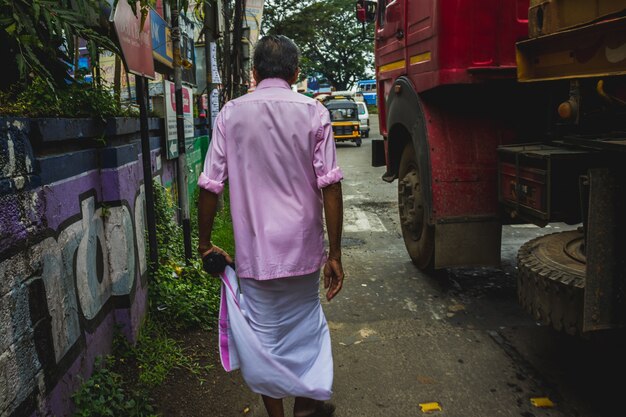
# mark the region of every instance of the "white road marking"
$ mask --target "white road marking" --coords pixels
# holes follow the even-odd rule
[[[344,195],[343,198],[344,202],[347,201],[360,200],[364,200],[365,198],[361,195]]]
[[[356,207],[350,207],[344,211],[344,231],[349,232],[363,232],[365,231],[382,232],[388,231],[381,221],[375,213],[366,212]]]

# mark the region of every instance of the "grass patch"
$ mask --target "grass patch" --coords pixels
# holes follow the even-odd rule
[[[79,389],[73,394],[72,399],[76,407],[73,417],[117,417],[121,416],[130,417],[154,417],[159,415],[155,412],[152,400],[144,389],[134,386],[126,381],[121,374],[111,370],[115,359],[111,356],[96,358],[95,367],[91,377],[81,385]]]
[[[138,385],[147,389],[152,389],[164,383],[170,371],[175,368],[184,369],[198,377],[199,382],[204,382],[202,374],[211,369],[210,365],[201,365],[195,358],[193,353],[185,352],[178,341],[168,336],[166,329],[153,320],[148,320],[141,330],[136,345],[132,345],[123,337],[119,338],[119,349],[118,366],[137,366],[137,381]]]

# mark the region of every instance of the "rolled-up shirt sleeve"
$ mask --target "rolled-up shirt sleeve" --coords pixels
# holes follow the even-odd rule
[[[206,190],[217,194],[221,194],[224,188],[224,184],[228,177],[226,157],[226,146],[224,134],[223,118],[223,114],[221,111],[217,116],[211,140],[204,163],[203,171],[200,175],[198,181],[198,186]]]
[[[316,136],[317,141],[314,153],[314,159],[313,164],[317,179],[317,187],[321,189],[335,183],[340,182],[343,178],[343,174],[341,170],[337,165],[336,156],[336,149],[331,122],[328,110],[322,104],[317,103],[321,123]]]

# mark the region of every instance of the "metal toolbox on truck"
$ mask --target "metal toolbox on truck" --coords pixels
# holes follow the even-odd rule
[[[581,176],[586,175],[588,168],[595,166],[600,156],[595,151],[552,146],[543,144],[526,144],[520,145],[501,146],[498,150],[498,199],[512,217],[540,225],[558,221],[574,224],[582,222],[579,183]]]

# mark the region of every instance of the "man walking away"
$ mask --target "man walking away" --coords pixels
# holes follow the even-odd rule
[[[264,36],[255,47],[253,72],[257,85],[254,92],[228,102],[217,116],[209,149],[198,184],[201,189],[199,203],[199,251],[202,256],[215,252],[225,255],[229,263],[233,261],[225,251],[211,243],[211,233],[219,195],[228,180],[236,253],[235,262],[240,291],[245,301],[247,323],[262,349],[258,362],[241,360],[242,376],[252,391],[261,394],[269,417],[284,417],[282,398],[294,397],[294,417],[324,417],[333,415],[334,406],[328,402],[332,395],[333,363],[329,329],[319,298],[320,273],[322,268],[327,300],[332,300],[342,288],[344,276],[341,260],[341,241],[343,214],[341,182],[343,175],[336,161],[336,151],[329,114],[320,102],[291,90],[290,85],[296,82],[299,72],[299,49],[289,38],[282,36]],[[275,368],[265,374],[258,369],[268,362]],[[324,217],[328,236],[328,254],[324,246]],[[268,380],[261,375],[284,375]],[[237,352],[251,352],[242,348]]]

